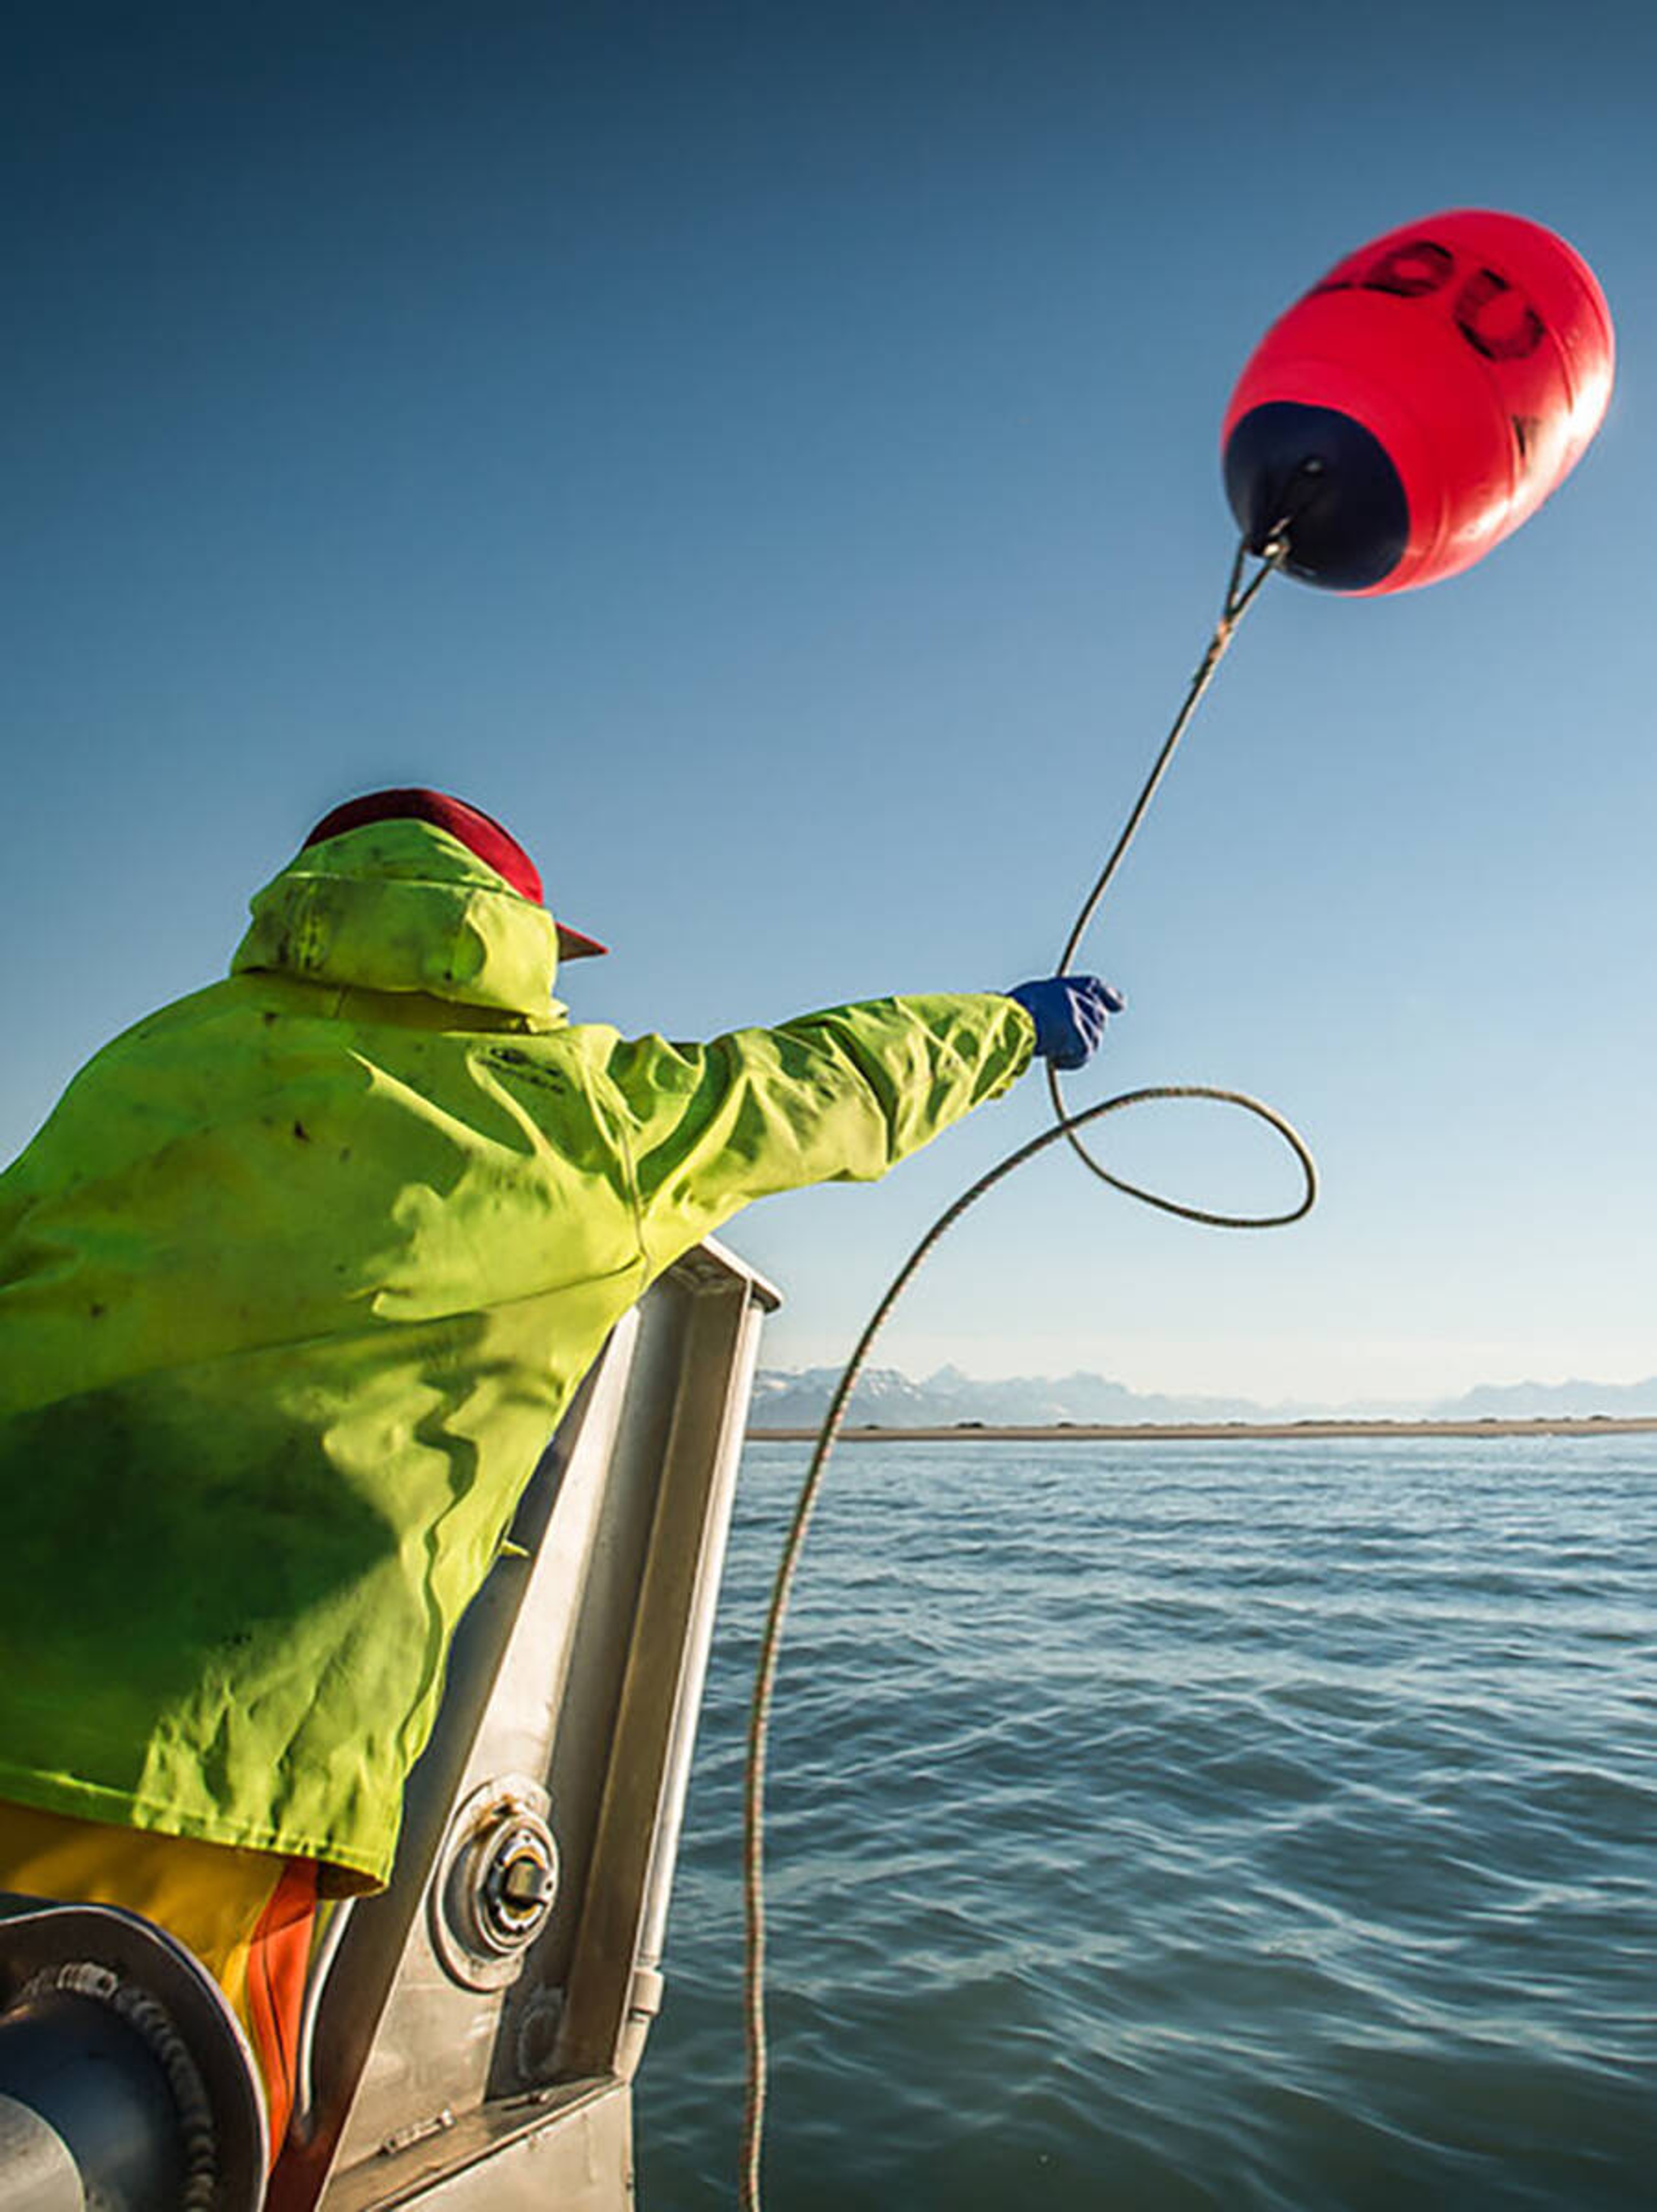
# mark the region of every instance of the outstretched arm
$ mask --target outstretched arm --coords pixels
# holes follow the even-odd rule
[[[1023,1005],[998,993],[884,999],[810,1014],[772,1028],[735,1031],[704,1045],[676,1045],[653,1036],[617,1044],[608,1069],[628,1108],[628,1135],[647,1250],[653,1261],[686,1248],[756,1198],[822,1182],[875,1179],[980,1103],[1001,1095],[1029,1065],[1035,1046],[1035,1023]]]

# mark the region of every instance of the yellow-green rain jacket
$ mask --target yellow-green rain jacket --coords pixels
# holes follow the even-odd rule
[[[828,1179],[872,1179],[1021,1073],[1034,1047],[1029,1016],[999,994],[890,998],[689,1046],[568,1023],[554,1000],[555,923],[443,830],[403,821],[359,829],[308,849],[258,896],[230,977],[137,1024],[91,1061],[0,1184],[0,1798],[118,1824],[320,1859],[348,1889],[387,1878],[405,1778],[434,1723],[452,1632],[491,1564],[520,1490],[608,1330],[659,1273],[754,1198]]]

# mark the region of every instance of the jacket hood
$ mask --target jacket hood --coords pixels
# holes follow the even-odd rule
[[[455,1002],[513,1012],[547,1023],[558,1011],[549,1003],[558,963],[556,927],[551,914],[515,892],[505,879],[451,834],[420,821],[400,819],[363,826],[308,848],[252,899],[252,923],[232,959],[232,974],[261,969],[342,988],[425,994]]]

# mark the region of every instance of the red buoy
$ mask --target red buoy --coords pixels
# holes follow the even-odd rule
[[[1286,572],[1328,588],[1375,595],[1426,585],[1469,567],[1526,520],[1569,473],[1598,429],[1611,397],[1615,336],[1608,308],[1593,271],[1567,242],[1539,225],[1505,213],[1462,209],[1394,229],[1347,257],[1272,326],[1246,366],[1226,411],[1222,438],[1227,497],[1253,552],[1287,520]]]

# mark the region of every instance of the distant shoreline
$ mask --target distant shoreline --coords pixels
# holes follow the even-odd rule
[[[1349,1419],[1318,1418],[1278,1422],[996,1425],[968,1422],[950,1425],[848,1425],[841,1431],[841,1441],[889,1443],[1024,1441],[1187,1442],[1332,1440],[1362,1437],[1402,1438],[1432,1437],[1469,1438],[1550,1436],[1591,1436],[1657,1432],[1657,1416],[1458,1419]],[[813,1442],[820,1431],[814,1426],[753,1426],[745,1432],[750,1442]]]

